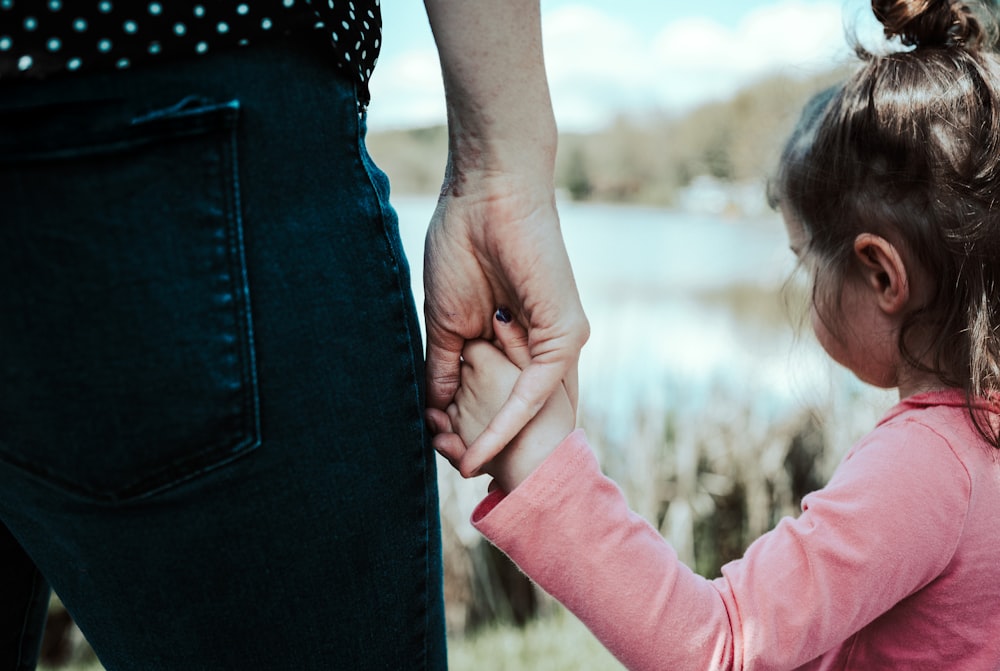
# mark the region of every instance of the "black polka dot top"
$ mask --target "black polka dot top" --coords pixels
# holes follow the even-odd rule
[[[266,40],[276,35],[300,30],[319,30],[329,37],[339,66],[357,82],[362,104],[368,101],[367,85],[378,56],[381,39],[380,0],[0,0],[0,81],[31,79],[84,71],[126,69],[157,60],[194,56]]]

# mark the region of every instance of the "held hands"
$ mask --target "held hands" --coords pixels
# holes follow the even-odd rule
[[[515,322],[506,323],[494,318],[496,345],[483,340],[472,340],[465,345],[461,367],[461,384],[446,412],[434,409],[428,409],[428,421],[435,432],[434,447],[456,467],[466,453],[465,444],[472,444],[485,430],[517,384],[522,368],[530,364],[531,359],[525,329]],[[535,470],[573,429],[575,424],[575,410],[564,387],[560,385],[534,417],[504,450],[483,465],[482,471],[491,474],[502,491],[510,492]]]
[[[489,317],[496,305],[509,305],[514,317],[527,327],[515,382],[504,385],[508,393],[480,432],[463,432],[466,443],[451,461],[466,478],[478,474],[484,465],[503,449],[559,388],[575,409],[577,391],[576,368],[580,350],[589,336],[589,325],[584,315],[561,233],[548,170],[538,168],[546,162],[532,160],[518,170],[469,170],[456,155],[426,238],[424,272],[427,343],[428,408],[444,410],[453,400],[459,386],[460,358],[467,341],[494,338],[494,324]]]

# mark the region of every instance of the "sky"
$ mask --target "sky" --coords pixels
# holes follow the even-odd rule
[[[639,115],[648,110],[683,111],[708,100],[724,98],[746,84],[780,70],[804,76],[849,60],[844,25],[855,26],[863,39],[878,32],[867,0],[715,0],[706,3],[675,0],[541,0],[544,52],[554,107],[560,130],[587,131],[599,129],[621,114]],[[439,63],[421,0],[381,0],[383,19],[383,49],[371,82],[373,101],[368,113],[371,131],[444,124],[445,112]]]

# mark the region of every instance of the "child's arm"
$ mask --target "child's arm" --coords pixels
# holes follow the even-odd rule
[[[917,451],[894,434],[857,449],[826,488],[806,497],[802,516],[786,519],[751,545],[744,558],[726,565],[720,578],[710,581],[692,572],[652,525],[631,511],[620,489],[603,475],[582,431],[573,432],[518,488],[508,494],[494,490],[473,513],[473,525],[547,592],[565,605],[632,671],[840,668],[851,655],[920,660],[907,668],[960,668],[961,646],[953,649],[935,620],[912,626],[887,614],[901,601],[935,580],[951,562],[968,504],[968,477],[947,446],[933,445]],[[881,624],[853,641],[852,636],[878,619]],[[827,665],[802,666],[828,652]],[[857,668],[900,668],[896,666],[862,666]]]
[[[474,512],[473,524],[546,591],[570,608],[629,669],[692,669],[797,668],[824,653],[851,655],[851,636],[938,576],[952,557],[969,497],[967,475],[948,447],[931,434],[921,450],[912,450],[912,435],[885,426],[857,446],[828,487],[807,497],[801,517],[786,520],[752,545],[744,559],[725,566],[722,577],[711,582],[691,572],[652,526],[630,511],[620,489],[603,475],[581,430],[559,439],[572,425],[572,410],[558,403],[543,410],[486,470],[499,478],[500,489],[493,491]],[[469,348],[459,396],[449,414],[431,424],[473,435],[484,426],[495,407],[505,399],[517,368],[487,342]],[[902,626],[878,644],[880,654],[916,655],[927,650],[926,632]],[[519,357],[515,348],[503,345],[514,361]]]
[[[435,410],[428,411],[428,416],[439,435],[435,437],[434,445],[454,466],[461,458],[464,446],[447,432],[454,431],[466,445],[471,445],[487,426],[511,394],[522,368],[531,362],[525,330],[515,322],[504,322],[494,317],[494,331],[497,337],[496,345],[480,340],[468,342],[463,351],[460,386],[453,402],[447,410],[447,417]],[[510,492],[535,470],[573,429],[575,424],[575,413],[565,389],[560,386],[538,413],[502,452],[481,469],[493,476],[497,485],[505,492]]]

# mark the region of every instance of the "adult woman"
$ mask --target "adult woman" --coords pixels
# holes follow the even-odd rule
[[[204,3],[150,3],[134,16],[119,15],[111,1],[70,7],[58,1],[6,0],[0,7],[3,219],[0,223],[0,483],[5,556],[22,568],[8,582],[19,596],[5,601],[5,656],[18,668],[32,668],[48,582],[58,591],[108,669],[250,668],[442,668],[445,664],[434,468],[423,425],[423,376],[416,316],[385,178],[364,150],[366,85],[378,46],[378,3],[243,3],[224,9]],[[537,336],[539,359],[521,394],[528,401],[498,423],[496,440],[475,446],[487,459],[572,368],[587,331],[557,228],[551,181],[555,137],[541,57],[537,3],[427,1],[447,83],[452,147],[446,185],[428,240],[427,314],[430,402],[439,407],[454,393],[456,360],[465,339],[490,333],[471,305],[505,299]],[[562,288],[541,295],[542,280]]]

